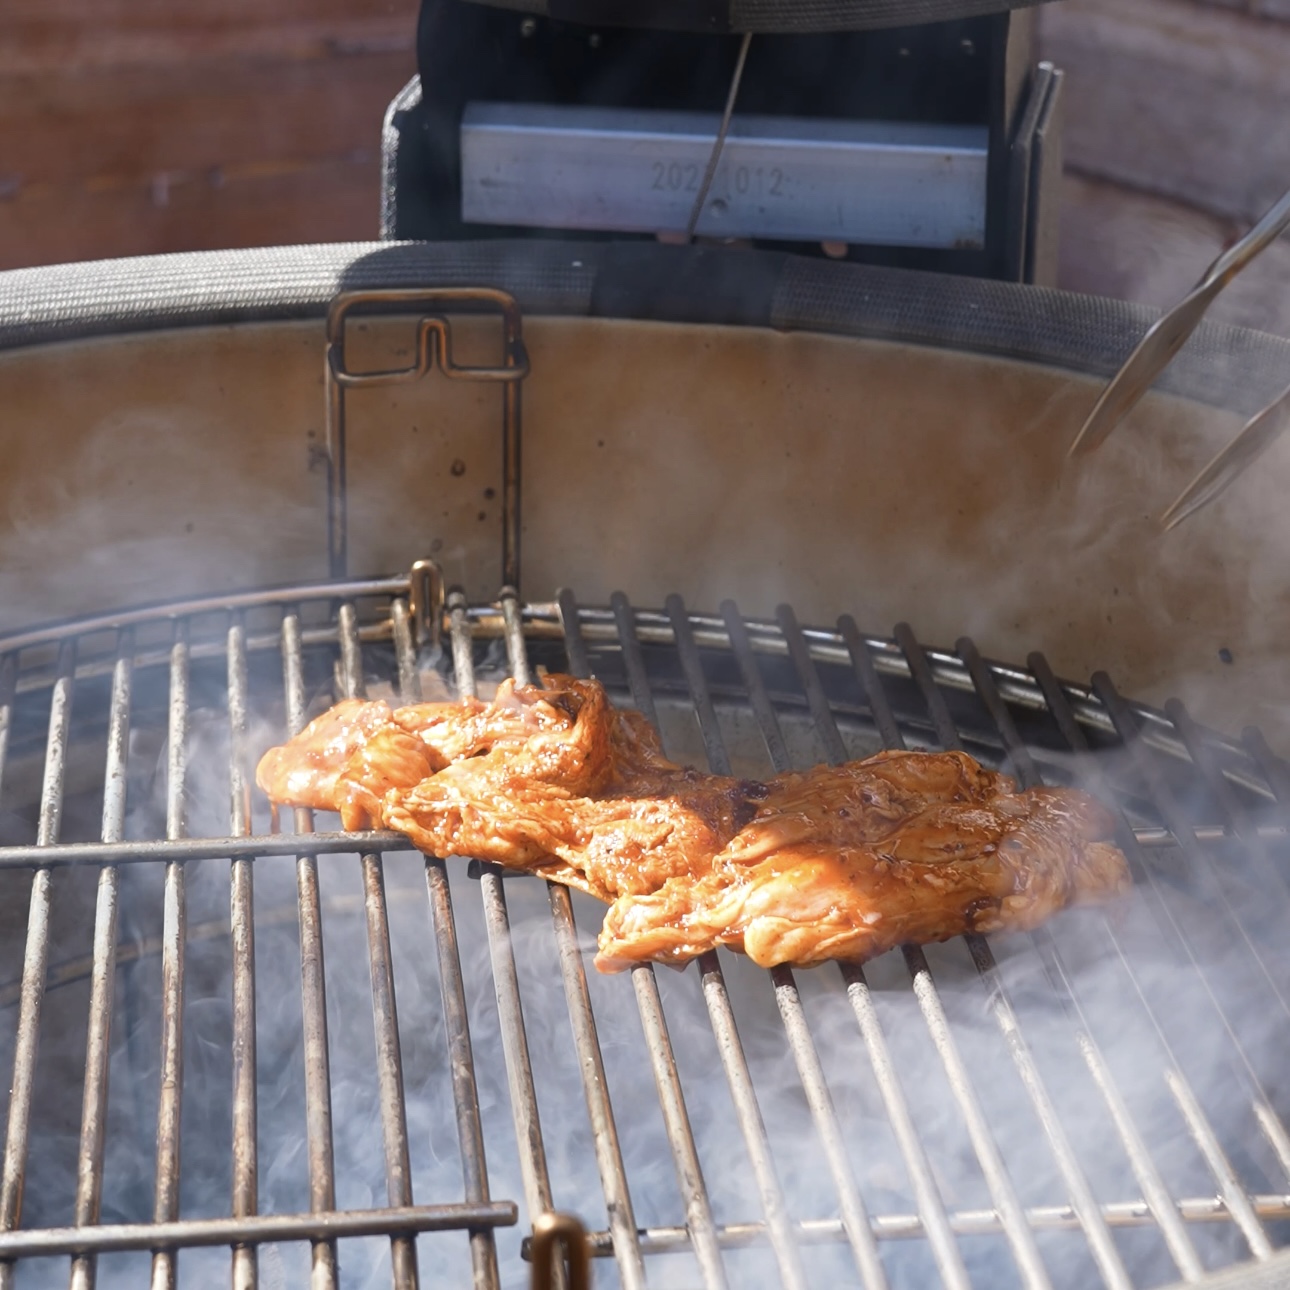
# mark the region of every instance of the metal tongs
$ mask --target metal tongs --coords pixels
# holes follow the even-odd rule
[[[1290,225],[1290,190],[1244,236],[1210,265],[1193,290],[1154,324],[1101,395],[1067,454],[1072,457],[1095,450],[1140,400],[1194,332],[1215,297]],[[1168,531],[1215,499],[1261,455],[1290,424],[1290,386],[1278,398],[1248,421],[1239,434],[1205,466],[1159,520]]]

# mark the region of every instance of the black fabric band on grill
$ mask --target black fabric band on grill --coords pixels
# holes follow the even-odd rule
[[[841,334],[998,355],[1101,376],[1114,374],[1161,312],[1153,307],[1041,287],[915,271],[851,264],[829,264],[787,256],[771,312],[771,326]],[[1284,389],[1285,371],[1290,370],[1290,341],[1231,325],[1204,323],[1158,382],[1159,389],[1214,406],[1253,414]]]
[[[598,248],[598,264],[590,311],[593,316],[634,318],[643,320],[760,326],[772,326],[772,307],[788,256],[781,253],[757,253],[748,257],[706,247],[671,247],[626,243]]]
[[[180,254],[14,270],[0,273],[0,349],[115,333],[228,323],[320,318],[338,291],[372,287],[493,286],[514,294],[525,312],[796,329],[991,354],[1102,376],[1113,374],[1159,313],[1146,306],[1030,286],[917,271],[806,259],[784,253],[707,246],[673,247],[654,244],[502,239],[478,242],[431,243],[405,242],[335,244]],[[1290,340],[1247,329],[1205,322],[1161,379],[1162,391],[1250,415],[1281,392],[1290,363]]]

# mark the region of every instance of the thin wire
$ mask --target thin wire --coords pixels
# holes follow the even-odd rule
[[[710,155],[705,173],[690,214],[685,233],[686,244],[692,240],[719,163],[730,124],[752,37],[751,31],[745,33],[742,39],[716,140]]]

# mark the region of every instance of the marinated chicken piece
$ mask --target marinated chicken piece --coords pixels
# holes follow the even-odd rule
[[[828,960],[863,961],[902,944],[941,941],[963,933],[1031,929],[1070,904],[1113,897],[1128,889],[1130,879],[1123,855],[1111,842],[1114,821],[1099,803],[1076,790],[1040,788],[1017,794],[1010,778],[984,769],[964,753],[889,752],[866,761],[776,777],[754,819],[713,860],[710,873],[696,882],[671,880],[651,896],[616,900],[604,920],[597,962],[606,971],[645,959],[684,961],[718,944],[740,949],[761,966],[789,963],[804,966]]]
[[[419,849],[437,855],[464,854],[556,878],[606,901],[655,892],[670,878],[692,881],[708,869],[713,859],[754,813],[765,786],[676,768],[654,771],[647,780],[609,783],[596,797],[574,795],[556,780],[526,774],[495,754],[457,763],[405,793],[387,793],[383,818],[386,826],[405,833]]]
[[[385,701],[343,700],[310,723],[286,745],[266,752],[257,769],[257,781],[272,802],[340,811],[345,829],[362,829],[378,824],[383,796],[392,788],[409,789],[453,763],[495,751],[523,752],[532,761],[543,757],[542,735],[563,734],[567,741],[583,698],[581,692],[520,687],[505,681],[491,704],[469,697],[458,702],[410,705],[394,710]],[[573,764],[566,759],[560,768],[572,787]],[[597,773],[606,769],[602,753],[592,764]],[[609,707],[601,690],[601,708]]]
[[[741,950],[762,966],[866,959],[902,943],[943,940],[965,932],[1032,927],[1071,903],[1115,897],[1130,883],[1124,857],[1111,843],[1113,820],[1096,801],[1072,789],[1037,789],[1017,794],[1013,781],[960,753],[886,753],[862,762],[782,775],[764,783],[706,774],[667,761],[654,731],[639,713],[615,710],[598,682],[552,676],[548,688],[503,683],[493,703],[425,704],[392,710],[386,703],[342,702],[261,761],[256,779],[274,802],[339,810],[346,829],[379,826],[399,830],[429,855],[472,855],[568,884],[611,904],[600,938],[599,967],[609,972],[646,959],[681,963],[721,944]]]
[[[284,746],[268,750],[257,767],[257,781],[273,803],[341,811],[340,781],[352,759],[361,758],[367,744],[382,741],[391,748],[402,728],[395,725],[389,704],[345,699],[320,716]],[[418,744],[415,764],[405,769],[403,777],[407,787],[448,764],[446,758],[434,758]],[[384,773],[394,772],[395,766],[388,766]]]

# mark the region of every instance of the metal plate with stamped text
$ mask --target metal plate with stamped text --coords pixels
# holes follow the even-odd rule
[[[978,249],[984,245],[988,130],[984,127],[735,116],[696,230],[698,236],[846,242],[875,245]],[[685,230],[720,124],[716,114],[480,103],[467,106],[461,127],[462,216],[466,223],[654,233]]]

